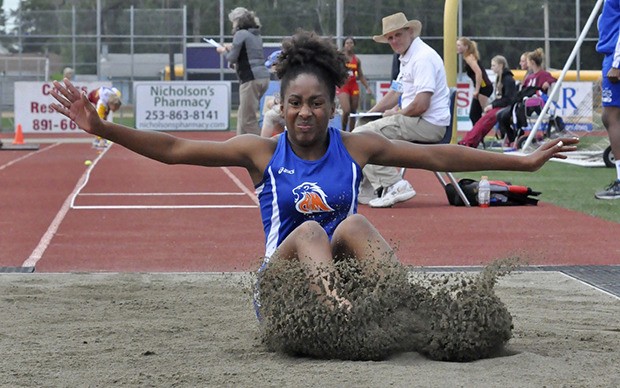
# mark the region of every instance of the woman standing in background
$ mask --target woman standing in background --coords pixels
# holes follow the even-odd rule
[[[474,126],[481,117],[484,109],[487,106],[489,98],[493,91],[493,86],[482,64],[476,42],[465,37],[462,37],[457,40],[457,53],[461,55],[465,61],[465,71],[474,84],[474,91],[469,116],[471,121]]]
[[[260,22],[253,12],[241,7],[236,7],[228,16],[233,25],[233,42],[217,48],[217,52],[225,55],[226,60],[234,66],[240,83],[239,90],[239,105],[237,121],[237,135],[248,133],[260,135],[260,130],[257,116],[259,109],[259,102],[269,86],[269,70],[264,66],[265,61],[262,38],[260,32]]]

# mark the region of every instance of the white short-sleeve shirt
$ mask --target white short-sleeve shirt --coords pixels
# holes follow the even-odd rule
[[[400,71],[396,81],[396,90],[402,94],[401,105],[404,107],[412,103],[417,94],[423,92],[432,92],[429,109],[421,117],[432,124],[443,126],[448,126],[450,121],[449,100],[449,90],[443,61],[437,52],[418,37],[414,39],[407,52],[399,57],[400,63]]]

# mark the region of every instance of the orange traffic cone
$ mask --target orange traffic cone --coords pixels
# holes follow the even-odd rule
[[[15,132],[15,136],[13,142],[14,145],[20,145],[24,144],[24,139],[23,135],[22,128],[21,124],[18,124]]]

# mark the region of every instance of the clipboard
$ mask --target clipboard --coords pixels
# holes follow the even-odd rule
[[[217,48],[218,47],[224,47],[221,44],[210,38],[202,38],[202,40],[211,45]]]
[[[383,113],[381,112],[367,112],[363,113],[354,113],[350,114],[350,117],[357,118],[365,118],[363,117],[372,118],[379,118],[383,116]]]

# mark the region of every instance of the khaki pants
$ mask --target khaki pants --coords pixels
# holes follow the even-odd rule
[[[248,133],[260,135],[260,128],[259,128],[257,115],[259,112],[259,105],[261,97],[263,96],[267,89],[269,84],[269,79],[258,79],[243,83],[239,86],[239,95],[240,103],[238,111],[237,124],[237,135]]]
[[[429,143],[437,143],[445,136],[446,127],[432,124],[419,117],[411,117],[398,114],[397,115],[389,116],[365,123],[359,121],[359,125],[355,127],[354,132],[371,131],[381,134],[387,138],[393,140],[403,140],[412,142]],[[374,165],[367,164],[363,169],[364,179],[369,181],[373,188],[388,187],[399,181],[401,177],[399,168]]]

